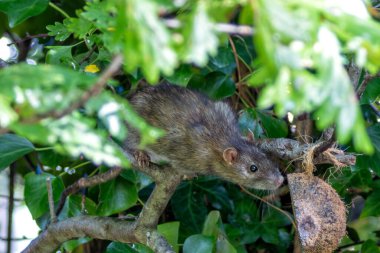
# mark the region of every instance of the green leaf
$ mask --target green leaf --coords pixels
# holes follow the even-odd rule
[[[171,83],[181,86],[186,87],[188,83],[194,74],[192,71],[191,66],[189,65],[182,65],[174,71],[174,73],[170,76],[165,77],[166,81],[167,80]]]
[[[109,244],[105,252],[106,253],[153,253],[153,251],[146,246],[141,244],[132,244],[132,247],[127,244],[122,243],[118,242],[113,242]]]
[[[218,211],[211,211],[208,215],[204,223],[202,234],[206,236],[212,236],[216,238],[217,238],[219,231],[220,216],[220,212]]]
[[[70,195],[66,200],[65,204],[59,216],[60,219],[66,219],[70,217],[72,217],[79,216],[84,214],[89,215],[95,215],[96,213],[96,203],[92,200],[86,197],[85,196],[84,203],[84,210],[82,210],[82,205],[83,199],[82,201],[82,196],[76,195]]]
[[[367,131],[370,138],[376,149],[377,150],[380,152],[380,124],[378,123],[369,127],[368,127]]]
[[[236,63],[233,52],[232,52],[231,48],[227,47],[220,47],[219,46],[217,55],[215,57],[211,57],[209,61],[208,66],[209,67],[215,71],[223,72],[226,75],[231,75],[235,69],[236,67]]]
[[[121,2],[117,9],[118,13],[116,30],[120,30],[120,37],[124,40],[122,45],[124,56],[126,61],[125,68],[128,72],[133,72],[137,67],[141,67],[142,71],[149,82],[153,83],[158,81],[160,71],[166,75],[172,75],[174,69],[177,65],[177,56],[171,44],[172,43],[169,31],[159,19],[159,9],[156,1],[142,0],[132,0],[124,3]]]
[[[366,240],[370,239],[374,240],[378,240],[378,238],[375,233],[376,231],[380,231],[380,217],[365,217],[356,220],[352,222],[348,223],[348,226],[356,230],[359,235],[360,240]]]
[[[254,137],[257,138],[265,137],[263,128],[262,127],[259,123],[257,119],[257,114],[250,108],[243,111],[239,114],[238,125],[239,123],[239,128],[244,136],[246,136],[249,134],[253,133]]]
[[[257,115],[260,120],[262,125],[266,132],[267,137],[270,138],[277,138],[286,137],[288,133],[288,128],[286,123],[283,119],[276,118],[268,114],[263,111],[258,110],[254,110],[257,114]]]
[[[187,87],[192,89],[197,90],[207,95],[211,98],[217,100],[229,97],[233,95],[236,89],[235,84],[231,77],[221,72],[212,72],[203,77],[201,76],[194,76],[189,82]]]
[[[25,186],[24,190],[25,202],[28,208],[32,215],[33,219],[37,219],[49,211],[47,187],[46,179],[49,177],[51,178],[53,196],[54,201],[57,205],[57,203],[64,189],[64,186],[61,178],[58,178],[52,175],[47,173],[40,174],[36,174],[33,172],[29,172],[25,177]]]
[[[54,25],[49,25],[45,28],[49,31],[47,35],[54,36],[57,41],[63,41],[67,39],[72,33],[73,32],[69,31],[67,27],[70,22],[67,18],[63,22],[63,24],[56,21]]]
[[[219,253],[237,253],[236,249],[234,247],[224,236],[220,236],[219,238],[218,236],[216,247],[216,252]]]
[[[371,240],[368,240],[363,243],[365,244],[363,244],[360,252],[363,253],[380,253],[380,251],[379,247],[375,241]]]
[[[360,217],[377,216],[379,216],[380,214],[380,191],[376,190],[378,191],[374,191],[366,198],[364,209],[363,208],[361,215],[360,213]]]
[[[213,208],[231,210],[231,203],[225,188],[219,183],[221,181],[210,178],[205,178],[196,180],[188,182],[183,182],[177,189],[171,200],[171,205],[175,216],[181,223],[181,228],[180,228],[184,235],[188,235],[201,232],[203,223],[206,217],[208,212],[205,200],[206,198]]]
[[[100,204],[98,208],[98,214],[103,216],[107,216],[124,211],[131,207],[135,205],[137,201],[137,188],[135,184],[130,182],[122,177],[117,177],[117,178],[102,184],[100,186],[99,202]]]
[[[183,253],[208,253],[213,252],[214,245],[214,241],[211,237],[198,234],[197,235],[193,235],[187,238],[184,243],[183,249]]]
[[[0,93],[9,98],[15,105],[19,114],[25,117],[29,117],[34,114],[39,113],[45,113],[51,111],[60,111],[66,108],[81,97],[83,91],[91,87],[96,82],[96,77],[87,75],[76,71],[59,66],[47,65],[38,65],[18,64],[7,68],[0,70],[0,78],[2,81],[0,88]]]
[[[201,192],[195,190],[196,187],[191,182],[187,182],[181,184],[177,189],[171,200],[171,204],[175,217],[180,220],[181,224],[181,229],[185,229],[185,234],[197,233],[201,231],[202,224],[207,214],[207,210],[204,202],[202,196]]]
[[[183,47],[183,54],[182,58],[189,63],[194,63],[198,65],[203,66],[207,63],[209,55],[214,55],[217,51],[218,40],[215,33],[213,29],[213,25],[209,18],[207,14],[207,7],[206,3],[202,1],[198,1],[192,13],[186,17],[183,23],[184,25],[183,31],[185,43]]]
[[[67,25],[67,30],[72,33],[77,37],[80,39],[83,39],[90,34],[91,30],[94,28],[92,23],[85,19],[81,17],[79,18],[72,18],[71,17]]]
[[[370,81],[369,81],[365,90],[360,99],[360,102],[363,104],[371,104],[375,101],[379,99],[380,93],[380,78],[375,78]]]
[[[363,167],[358,164],[353,167],[347,167],[342,170],[342,174],[330,180],[331,183],[338,193],[342,196],[347,195],[347,188],[354,187],[360,189],[364,192],[368,192],[370,189],[370,185],[372,181],[372,176],[370,172],[367,167]],[[360,162],[359,157],[357,162]]]
[[[67,157],[63,156],[60,154],[59,154],[53,150],[45,150],[38,152],[38,157],[41,163],[52,168],[56,168],[57,166],[62,164],[68,160]]]
[[[109,140],[106,132],[99,129],[94,129],[96,122],[92,119],[85,117],[75,111],[72,115],[66,116],[57,120],[49,119],[42,121],[38,124],[16,124],[12,125],[12,130],[19,134],[27,137],[33,142],[48,146],[52,146],[58,153],[71,155],[73,157],[78,157],[83,155],[90,160],[99,165],[104,163],[110,166],[129,166],[129,162],[125,156],[120,146]]]
[[[163,235],[176,252],[179,252],[178,238],[179,234],[179,229],[180,223],[176,221],[174,222],[170,222],[158,225],[157,229],[159,233]]]
[[[63,243],[62,246],[66,251],[71,252],[75,249],[81,245],[82,245],[91,241],[92,239],[93,238],[85,237],[83,238],[76,239],[74,240],[70,240]]]
[[[12,28],[17,25],[29,18],[37,15],[43,12],[48,6],[49,0],[2,0],[0,3],[0,11],[1,11],[7,14],[9,22],[9,26]]]
[[[59,65],[63,65],[69,67],[76,66],[78,65],[73,58],[71,51],[72,50],[72,46],[51,46],[49,47],[45,47],[49,49],[49,50],[46,55],[46,63],[48,64]]]
[[[125,139],[127,129],[124,122],[125,121],[132,127],[138,129],[141,135],[140,145],[143,147],[148,144],[154,143],[158,138],[164,135],[164,131],[149,125],[145,120],[136,113],[126,100],[107,92],[105,92],[95,97],[90,99],[86,105],[86,111],[90,114],[96,113],[100,120],[109,131],[112,136],[122,141]]]
[[[275,245],[279,244],[280,240],[278,232],[278,228],[275,226],[270,226],[266,224],[262,224],[264,225],[260,225],[260,232],[262,240],[268,243],[275,244]]]
[[[11,164],[11,163],[15,161],[26,154],[30,153],[30,152],[34,151],[35,148],[31,142],[24,138],[13,134],[5,134],[0,136],[0,171],[1,171]]]
[[[18,119],[18,115],[17,114],[11,107],[11,99],[7,97],[0,94],[0,112],[1,110],[0,119],[0,126],[1,128],[5,128]]]

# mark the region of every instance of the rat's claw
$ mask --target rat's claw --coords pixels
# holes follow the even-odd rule
[[[134,157],[136,160],[139,166],[140,167],[144,168],[149,166],[150,159],[149,155],[145,152],[140,150],[138,150],[134,152]]]

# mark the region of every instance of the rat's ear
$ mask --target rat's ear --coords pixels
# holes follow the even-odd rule
[[[223,152],[223,157],[226,162],[230,165],[232,165],[232,164],[237,158],[238,154],[237,150],[233,147],[232,147],[225,149]]]

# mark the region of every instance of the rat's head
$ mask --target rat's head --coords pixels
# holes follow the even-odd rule
[[[273,190],[278,188],[283,183],[284,179],[279,170],[278,165],[274,162],[252,143],[248,143],[239,148],[229,147],[223,151],[223,158],[229,169],[228,178],[234,182],[250,188],[269,190]]]

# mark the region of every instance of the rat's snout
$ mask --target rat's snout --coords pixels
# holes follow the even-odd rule
[[[284,181],[284,177],[280,175],[280,176],[275,179],[275,182],[276,188],[280,187]]]

